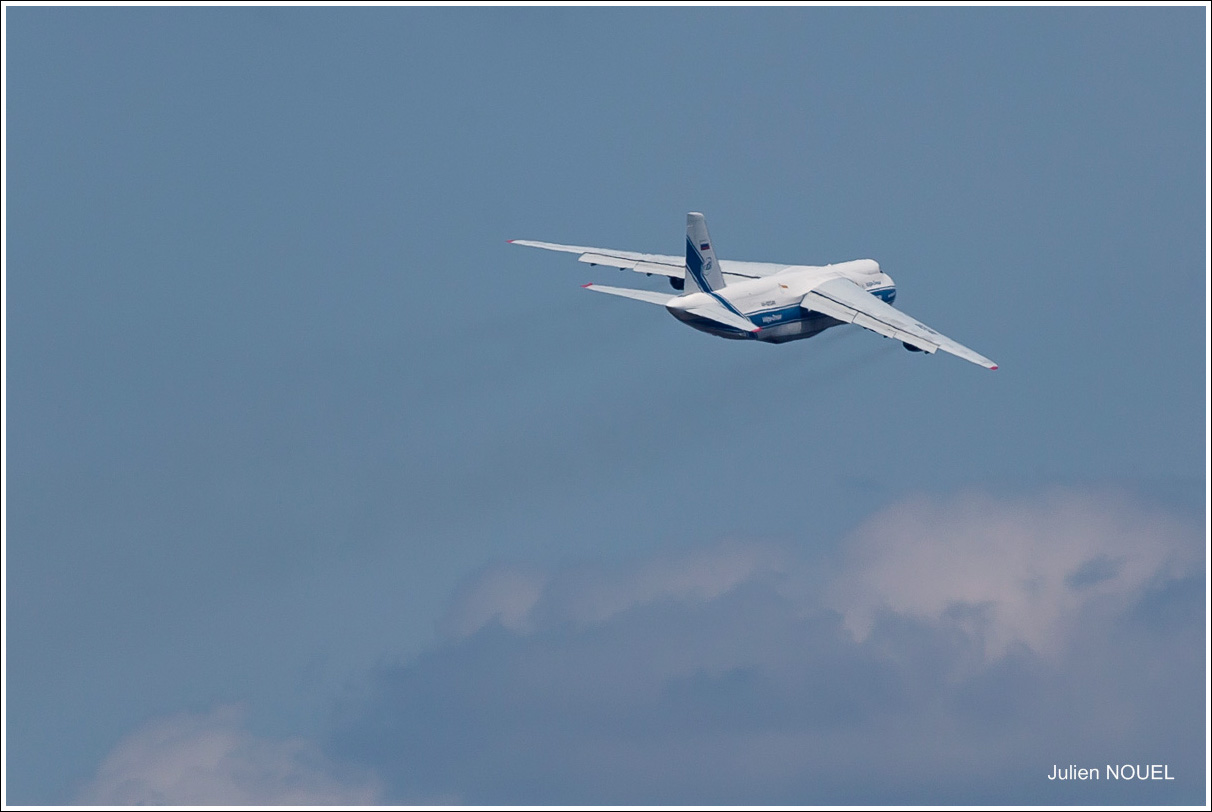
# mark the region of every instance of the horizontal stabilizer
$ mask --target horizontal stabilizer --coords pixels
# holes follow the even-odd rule
[[[677,296],[652,291],[613,287],[594,284],[582,286],[589,290],[638,300],[664,306]]]
[[[692,294],[691,296],[675,297],[666,307],[672,311],[677,311],[690,314],[703,319],[707,319],[746,333],[758,333],[761,328],[727,308],[716,299],[708,295]],[[693,303],[687,304],[688,299]]]

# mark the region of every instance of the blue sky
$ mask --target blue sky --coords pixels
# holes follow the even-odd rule
[[[1200,8],[465,9],[6,8],[6,630],[7,802],[93,802],[840,803],[1202,803],[1205,797],[1206,11]],[[686,329],[655,307],[586,294],[583,282],[659,287],[661,281],[504,244],[515,237],[677,254],[688,210],[704,211],[722,258],[821,263],[871,256],[898,282],[898,307],[1001,364],[993,374],[948,356],[928,358],[850,326],[782,347],[726,342]],[[1057,784],[1043,779],[1053,765],[1115,762],[1169,763],[1174,782]]]

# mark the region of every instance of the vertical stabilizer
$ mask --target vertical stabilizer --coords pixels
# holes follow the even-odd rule
[[[685,284],[687,293],[699,291],[710,292],[724,287],[724,280],[708,232],[704,216],[698,212],[690,212],[687,217],[686,269]]]

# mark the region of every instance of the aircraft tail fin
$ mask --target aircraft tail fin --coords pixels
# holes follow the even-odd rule
[[[687,294],[698,291],[709,292],[724,287],[725,283],[708,232],[704,215],[698,212],[690,212],[687,216],[686,269],[685,281]]]

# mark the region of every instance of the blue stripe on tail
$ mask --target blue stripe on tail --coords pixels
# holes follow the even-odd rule
[[[688,236],[686,242],[686,265],[687,269],[700,289],[705,292],[710,292],[711,288],[704,278],[703,271],[703,262],[701,256]]]

